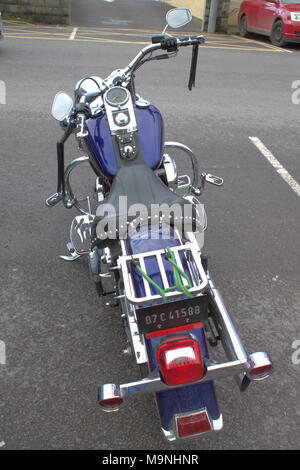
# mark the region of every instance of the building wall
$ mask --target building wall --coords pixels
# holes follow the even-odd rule
[[[70,0],[0,0],[0,11],[9,15],[18,16],[25,18],[29,18],[37,22],[60,24],[68,24],[70,19]]]
[[[203,27],[205,12],[205,8],[206,0],[171,0],[171,2],[172,6],[176,7],[180,7],[189,8],[191,11],[193,16],[200,19],[201,21],[201,29],[202,31]]]
[[[216,31],[221,32],[235,31],[238,30],[237,14],[239,9],[239,6],[242,0],[219,0],[218,11],[216,26]],[[171,0],[171,5],[178,7],[184,7],[189,8],[194,16],[202,20],[202,30],[207,31],[208,22],[211,0]]]
[[[228,32],[236,32],[239,30],[238,25],[238,14],[240,6],[243,0],[231,0],[230,3],[229,7],[229,11],[227,27]]]

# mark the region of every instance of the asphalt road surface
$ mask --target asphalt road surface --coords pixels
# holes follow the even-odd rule
[[[299,147],[300,105],[292,103],[293,85],[299,78],[299,45],[285,50],[273,47],[265,40],[245,41],[227,36],[208,36],[208,43],[200,50],[195,90],[189,92],[187,87],[191,50],[183,49],[174,59],[147,64],[138,73],[136,84],[140,93],[160,109],[165,121],[166,140],[182,141],[196,152],[200,169],[221,176],[226,181],[223,188],[208,186],[202,198],[208,215],[208,228],[205,235],[205,250],[209,255],[210,270],[222,295],[247,352],[268,351],[275,365],[274,375],[266,381],[252,386],[242,395],[231,378],[216,382],[217,395],[224,422],[223,431],[208,434],[196,440],[169,445],[162,436],[154,402],[149,395],[128,399],[119,413],[103,414],[97,404],[97,386],[107,382],[122,383],[139,378],[139,372],[132,360],[122,353],[125,343],[118,309],[105,308],[103,302],[97,299],[84,258],[68,265],[57,256],[66,253],[70,223],[76,213],[59,206],[48,210],[43,201],[56,190],[56,164],[55,145],[62,132],[50,115],[52,101],[56,91],[63,90],[71,94],[79,78],[92,74],[105,77],[114,69],[126,65],[149,38],[149,30],[161,31],[168,4],[150,1],[73,1],[72,12],[72,26],[68,28],[45,28],[12,23],[6,25],[6,38],[0,45],[0,80],[6,85],[6,99],[0,99],[0,191],[1,197],[0,254],[0,341],[5,341],[6,363],[0,365],[0,444],[3,449],[288,449],[299,448],[299,338],[299,195],[297,191],[300,180]],[[271,164],[263,147],[257,148],[248,137],[257,137],[281,164],[284,170]],[[70,139],[66,151],[68,159],[82,154]],[[197,31],[197,20],[190,27]]]

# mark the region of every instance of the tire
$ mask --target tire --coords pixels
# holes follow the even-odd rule
[[[273,25],[270,38],[272,44],[279,47],[282,47],[287,44],[286,43],[284,36],[283,24],[281,20],[277,20]]]
[[[246,15],[243,15],[240,21],[239,30],[240,32],[240,36],[243,37],[247,38],[250,37],[250,34],[247,29],[247,20]]]

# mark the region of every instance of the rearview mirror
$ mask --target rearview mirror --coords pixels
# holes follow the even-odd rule
[[[73,101],[71,97],[67,94],[63,92],[58,92],[60,93],[57,93],[54,99],[51,112],[52,116],[57,120],[61,122],[69,116],[71,111],[73,107]]]
[[[174,29],[179,28],[185,25],[191,21],[192,19],[192,15],[190,10],[185,8],[176,8],[168,11],[166,15],[166,21],[169,27],[174,28]]]

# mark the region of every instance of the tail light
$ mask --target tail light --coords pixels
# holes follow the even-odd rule
[[[183,336],[172,337],[162,342],[157,353],[157,360],[161,375],[165,383],[170,386],[176,386],[184,384],[191,383],[198,381],[204,376],[204,364],[202,351],[199,343],[188,335],[181,335]]]
[[[117,384],[106,384],[99,387],[98,394],[98,400],[99,404],[103,409],[103,411],[109,412],[114,411],[118,411],[120,406],[123,402],[123,398],[121,397],[120,388]]]
[[[199,412],[191,414],[186,416],[178,417],[176,419],[177,434],[179,438],[183,438],[210,431],[213,430],[206,410],[204,410]]]
[[[264,352],[256,352],[248,356],[248,377],[253,380],[261,380],[269,376],[273,367],[272,362],[268,355]]]

